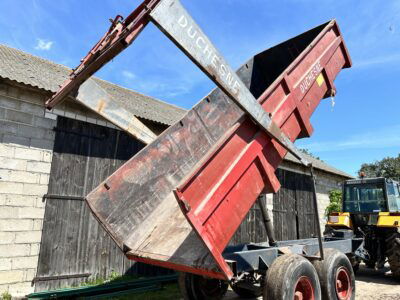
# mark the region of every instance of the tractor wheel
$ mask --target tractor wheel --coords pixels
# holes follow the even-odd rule
[[[263,299],[266,300],[290,300],[294,299],[313,300],[321,300],[321,291],[318,276],[316,271],[312,264],[308,260],[301,256],[296,254],[285,254],[276,259],[268,270],[263,290]]]
[[[400,280],[400,233],[396,232],[391,232],[387,234],[386,241],[386,253],[392,274],[395,279]]]
[[[347,256],[343,253],[336,249],[329,248],[324,250],[324,260],[322,261],[317,260],[312,263],[317,271],[320,280],[322,295],[322,299],[333,300],[351,300],[355,299],[355,278],[352,266]]]
[[[219,300],[223,298],[227,291],[228,287],[228,283],[225,281],[205,277],[188,273],[180,273],[178,283],[184,300]]]

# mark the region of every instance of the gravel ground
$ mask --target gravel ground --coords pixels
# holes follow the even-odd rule
[[[396,299],[396,300],[400,299],[400,283],[392,278],[389,268],[387,267],[379,271],[366,268],[362,265],[359,271],[356,276],[356,300],[371,300]]]
[[[389,268],[387,267],[379,271],[375,270],[369,269],[362,265],[359,271],[356,276],[356,300],[400,300],[400,283],[394,280],[391,276]],[[240,298],[236,296],[235,292],[228,291],[226,299],[235,300],[239,300]]]

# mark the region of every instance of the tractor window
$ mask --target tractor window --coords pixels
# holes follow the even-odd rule
[[[368,184],[345,185],[345,189],[344,204],[343,211],[348,212],[372,212],[387,211],[385,200],[383,184],[372,183]]]
[[[389,211],[392,212],[396,212],[400,211],[400,197],[398,188],[397,184],[391,183],[387,183],[388,203]]]

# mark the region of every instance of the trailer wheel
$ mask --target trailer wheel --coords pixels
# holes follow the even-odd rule
[[[321,286],[322,295],[323,299],[332,300],[351,300],[355,299],[355,279],[353,267],[348,258],[345,254],[336,249],[329,248],[324,250],[324,261],[315,260],[313,264],[318,274]]]
[[[395,232],[391,232],[387,234],[386,241],[386,253],[392,274],[395,279],[400,280],[400,234],[396,230]]]
[[[180,273],[178,282],[182,295],[185,300],[219,300],[223,298],[227,291],[228,287],[228,283],[225,281],[205,277],[188,273]]]
[[[286,254],[277,258],[270,267],[267,272],[266,280],[263,291],[263,300],[293,300],[321,300],[321,293],[319,281],[317,273],[314,267],[308,260],[301,256],[296,254]]]

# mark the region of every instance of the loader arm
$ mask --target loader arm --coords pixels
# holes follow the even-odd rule
[[[212,80],[257,123],[273,138],[307,166],[309,163],[289,139],[271,119],[226,61],[180,3],[180,0],[146,0],[136,9],[130,15],[125,21],[120,22],[121,17],[117,16],[113,21],[109,30],[92,49],[82,61],[80,65],[72,72],[70,77],[53,97],[46,102],[46,107],[50,109],[63,100],[68,95],[73,92],[86,80],[113,58],[129,46],[151,20]],[[195,37],[191,36],[190,30],[196,33]]]

